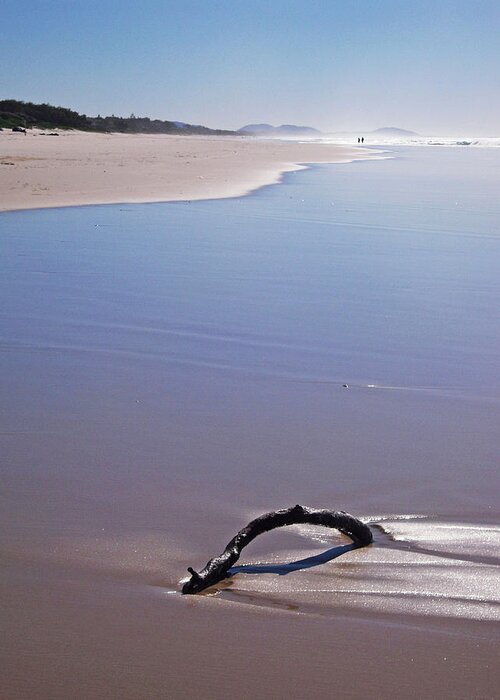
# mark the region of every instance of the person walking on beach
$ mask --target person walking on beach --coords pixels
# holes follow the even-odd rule
[[[364,143],[364,137],[361,137],[361,143]]]
[[[359,136],[358,139],[358,145],[361,141],[360,137]]]

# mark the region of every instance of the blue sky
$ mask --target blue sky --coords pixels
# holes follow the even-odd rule
[[[237,128],[249,122],[292,123],[312,125],[326,131],[371,129],[389,125],[412,129],[424,134],[500,135],[500,0],[308,0],[176,0],[99,0],[2,0],[2,40],[0,44],[0,96],[67,106],[88,114],[140,115],[205,124],[212,127]]]

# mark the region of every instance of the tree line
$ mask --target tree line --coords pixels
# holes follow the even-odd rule
[[[90,117],[67,108],[55,106],[45,103],[38,104],[16,100],[0,100],[0,128],[8,128],[21,127],[29,129],[35,127],[46,129],[74,129],[99,132],[188,134],[204,134],[227,135],[235,133],[227,130],[212,129],[199,125],[194,125],[156,119],[152,120],[147,117],[137,117],[133,114],[129,117],[104,116]]]

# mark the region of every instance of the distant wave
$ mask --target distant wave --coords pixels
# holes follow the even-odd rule
[[[382,136],[374,134],[369,134],[365,136],[364,145],[377,146],[434,146],[457,147],[500,147],[500,137],[493,137],[451,136],[447,137],[417,136]],[[357,136],[349,134],[331,134],[322,139],[314,139],[319,142],[330,143],[342,145],[352,145],[357,146]]]

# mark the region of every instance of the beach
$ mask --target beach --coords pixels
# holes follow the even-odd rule
[[[498,295],[498,154],[491,149],[399,148],[384,160],[363,150],[307,145],[232,139],[71,135],[56,137],[0,134],[0,143],[16,144],[17,159],[35,140],[69,188],[55,187],[35,205],[36,166],[29,175],[31,185],[3,200],[0,216],[2,321],[0,334],[2,487],[0,495],[0,538],[3,642],[0,693],[5,700],[86,698],[275,698],[337,696],[352,698],[498,698],[500,493],[497,436],[500,412]],[[200,570],[252,517],[297,504],[348,511],[371,526],[375,542],[315,566],[300,563],[346,544],[348,538],[322,527],[292,526],[259,537],[245,550],[232,576],[199,596],[179,594],[188,566]],[[101,165],[119,170],[119,143],[137,143],[133,162],[140,163],[150,141],[149,159],[165,145],[200,156],[179,167],[184,192],[155,180],[152,199],[180,201],[143,204],[142,164],[124,178],[138,199],[125,188],[107,193],[116,206],[90,206],[98,194],[66,174],[91,172],[97,156],[65,166],[61,150],[88,138],[116,153]],[[192,173],[212,177],[214,161],[221,166],[210,182],[210,202]],[[240,147],[257,166],[241,166]],[[44,183],[53,176],[44,164]],[[222,175],[234,181],[226,191]]]
[[[0,211],[22,209],[117,203],[193,200],[240,196],[260,187],[278,182],[284,172],[300,169],[300,163],[325,162],[348,162],[354,158],[369,157],[366,151],[353,147],[284,141],[258,140],[251,137],[99,134],[73,131],[44,132],[35,128],[25,134],[0,131]]]

